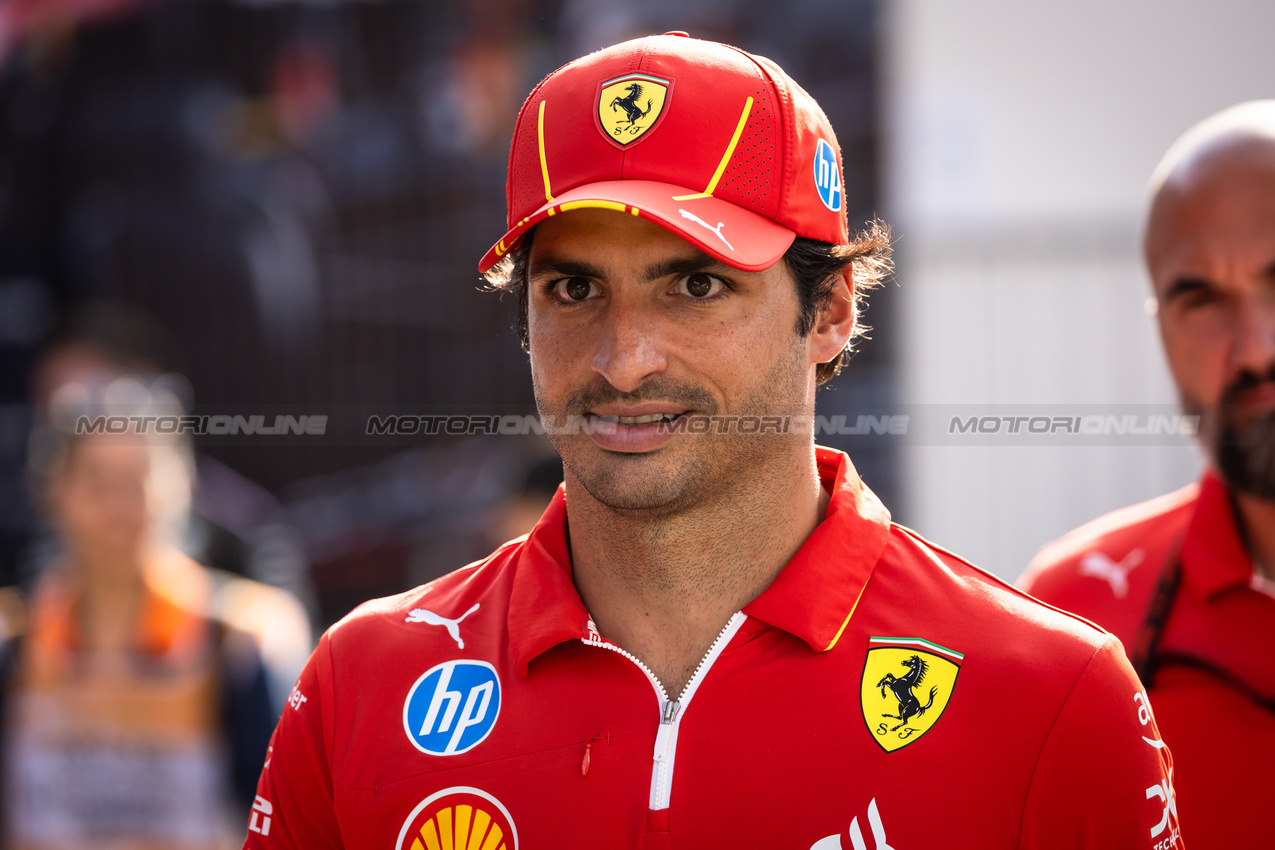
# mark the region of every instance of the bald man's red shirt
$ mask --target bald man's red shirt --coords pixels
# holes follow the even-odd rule
[[[365,604],[326,633],[300,679],[273,738],[244,846],[253,850],[372,848],[395,850],[558,848],[793,848],[807,850],[914,848],[1180,848],[1172,763],[1117,640],[1088,623],[1045,606],[895,524],[841,452],[818,450],[819,473],[832,498],[824,519],[765,592],[732,618],[675,704],[637,661],[597,633],[573,583],[561,489],[530,536],[508,543],[487,559],[405,594]]]
[[[1269,766],[1275,762],[1275,587],[1258,574],[1242,542],[1228,490],[1211,470],[1199,483],[1160,498],[1114,512],[1076,530],[1042,550],[1019,583],[1045,602],[1084,616],[1114,633],[1133,657],[1159,584],[1177,558],[1182,575],[1160,637],[1148,691],[1163,737],[1173,747],[1183,829],[1193,849],[1267,846],[1270,842],[1269,804],[1275,797],[1275,778]]]

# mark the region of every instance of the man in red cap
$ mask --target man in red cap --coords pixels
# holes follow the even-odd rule
[[[728,46],[670,34],[620,44],[571,63],[543,80],[523,105],[509,159],[509,228],[480,266],[519,299],[539,410],[564,461],[566,481],[533,531],[482,561],[409,593],[364,605],[325,635],[277,729],[247,848],[450,848],[745,847],[858,850],[917,847],[1179,847],[1171,761],[1118,641],[1083,621],[1045,607],[897,525],[841,453],[815,447],[811,432],[816,386],[839,370],[856,330],[858,299],[887,269],[889,244],[880,225],[851,240],[846,227],[838,143],[820,107],[775,64]]]
[[[1093,521],[1043,549],[1024,576],[1023,587],[1048,602],[1090,618],[1119,636],[1140,674],[1179,764],[1184,800],[1182,814],[1193,848],[1260,846],[1270,840],[1267,807],[1275,794],[1275,779],[1266,768],[1275,757],[1275,465],[1275,100],[1244,103],[1211,117],[1188,132],[1170,150],[1155,173],[1144,247],[1165,351],[1186,412],[1200,417],[1200,437],[1209,463],[1199,484]]]

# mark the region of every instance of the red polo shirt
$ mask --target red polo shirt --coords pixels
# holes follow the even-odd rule
[[[1177,769],[1174,777],[1182,794],[1181,819],[1193,849],[1265,846],[1270,841],[1269,804],[1275,797],[1275,777],[1268,768],[1275,759],[1275,589],[1256,572],[1240,538],[1228,492],[1215,473],[1207,471],[1200,483],[1152,501],[1117,511],[1079,528],[1041,551],[1024,576],[1021,586],[1048,603],[1081,614],[1115,633],[1133,655],[1157,586],[1175,556],[1180,558],[1181,581],[1162,631],[1149,693],[1165,739],[1172,745]]]
[[[1179,848],[1171,761],[1117,640],[1082,620],[1046,607],[893,523],[842,453],[819,449],[819,475],[832,496],[825,518],[766,591],[732,618],[675,704],[637,661],[597,634],[573,584],[561,490],[530,535],[507,544],[487,559],[406,594],[365,604],[325,634],[279,723],[245,848],[381,848],[397,850],[557,848],[793,848],[800,850],[915,848]]]

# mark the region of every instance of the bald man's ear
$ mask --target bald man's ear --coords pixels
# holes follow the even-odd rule
[[[853,268],[848,266],[837,274],[825,306],[817,316],[809,338],[810,352],[812,363],[826,363],[837,357],[846,347],[854,335],[857,325],[857,318],[854,299]]]

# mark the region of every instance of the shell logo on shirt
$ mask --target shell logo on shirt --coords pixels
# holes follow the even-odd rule
[[[474,787],[458,786],[440,791],[430,796],[415,807],[402,826],[395,850],[518,850],[517,832],[508,810],[492,795]]]
[[[909,745],[924,736],[942,716],[952,696],[963,655],[920,638],[871,637],[861,682],[861,706],[864,719],[873,738],[888,753]]]

